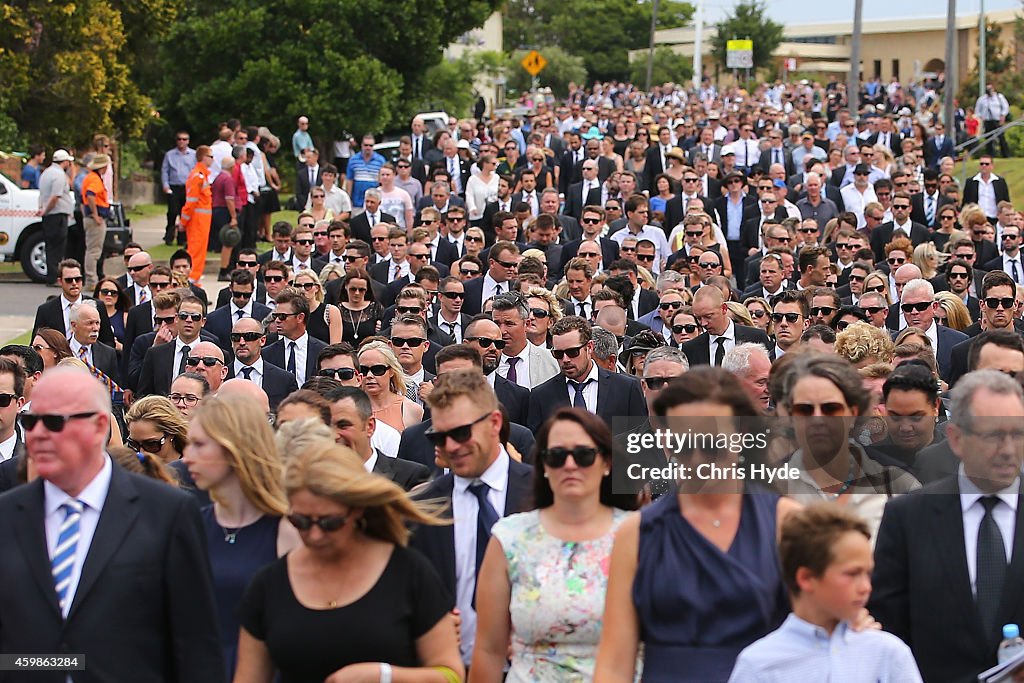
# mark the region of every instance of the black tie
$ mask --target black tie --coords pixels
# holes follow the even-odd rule
[[[187,364],[187,360],[189,356],[191,349],[189,345],[183,345],[181,349],[181,359],[179,364],[178,375],[182,374],[186,372]]]
[[[720,367],[724,359],[725,351],[725,347],[726,337],[719,337],[715,342],[718,346],[716,351],[714,364],[716,367]]]
[[[310,181],[310,187],[315,187],[316,172],[314,167],[310,167],[310,178],[309,183]]]
[[[251,381],[252,379],[251,375],[255,368],[249,367],[244,367],[241,371],[245,379]]]
[[[448,334],[454,338],[455,336],[454,332],[455,324],[447,321],[442,321],[441,324],[447,328]]]
[[[1017,260],[1014,259],[1010,262],[1012,270],[1012,277],[1015,283],[1021,284],[1020,283],[1019,275],[1018,271]]]
[[[976,561],[977,604],[985,631],[986,639],[989,639],[997,627],[995,620],[1000,603],[1006,572],[1006,553],[1002,535],[992,513],[994,507],[1000,502],[996,496],[985,496],[980,501],[985,509],[983,518],[979,526]]]
[[[287,371],[294,375],[296,372],[296,342],[292,341],[288,343],[290,347],[289,356],[287,363]]]
[[[414,157],[417,159],[421,158],[421,138],[417,138],[415,144]]]
[[[579,302],[578,304],[579,316],[585,318],[587,317],[586,312],[586,302]]]
[[[484,556],[491,534],[491,528],[499,520],[499,516],[495,509],[486,496],[490,489],[489,485],[481,481],[477,481],[467,488],[477,498],[478,506],[476,538],[475,568],[474,585],[479,574]],[[475,598],[476,590],[474,586],[473,606],[475,606]]]
[[[569,383],[575,391],[573,406],[575,408],[588,409],[584,397],[584,391],[591,381],[589,379],[582,382],[578,382],[570,380]]]

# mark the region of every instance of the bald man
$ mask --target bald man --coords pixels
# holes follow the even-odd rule
[[[206,378],[210,388],[210,393],[216,393],[228,375],[228,368],[225,363],[224,351],[214,343],[207,341],[201,341],[194,346],[186,362],[189,371],[194,372]]]
[[[712,364],[720,367],[726,354],[738,344],[745,343],[755,343],[762,344],[767,348],[771,348],[771,342],[765,333],[757,328],[735,324],[729,316],[723,293],[718,287],[708,285],[700,288],[694,296],[692,307],[694,316],[705,331],[693,339],[683,344],[682,348],[691,366]]]
[[[22,415],[29,458],[39,478],[0,497],[0,546],[11,551],[0,554],[0,608],[5,623],[18,627],[0,628],[0,652],[49,652],[88,653],[88,676],[78,680],[222,681],[224,671],[204,532],[199,511],[188,495],[173,487],[115,466],[105,451],[110,425],[110,395],[89,373],[73,368],[56,368],[47,372],[35,387],[32,412]],[[123,647],[130,633],[131,647]]]
[[[152,256],[143,250],[130,257],[127,266],[127,273],[119,279],[119,283],[126,291],[134,306],[152,300],[152,293],[149,286],[149,281],[153,268]]]
[[[227,379],[222,385],[218,393],[219,396],[233,395],[238,395],[257,402],[265,412],[270,413],[270,404],[266,393],[258,386],[253,382],[239,378]]]

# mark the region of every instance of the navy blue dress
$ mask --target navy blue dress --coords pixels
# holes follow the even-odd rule
[[[677,496],[664,496],[641,511],[637,570],[632,591],[640,626],[640,637],[644,646],[643,683],[678,683],[684,681],[711,683],[727,681],[740,650],[778,627],[790,610],[777,558],[776,531],[777,494],[748,491],[743,497],[740,521],[732,546],[725,553],[690,525],[681,514]]]
[[[240,623],[236,614],[245,590],[256,573],[265,566],[277,560],[277,540],[280,517],[265,515],[255,522],[239,529],[225,529],[217,523],[214,513],[214,506],[210,505],[202,509],[202,517],[207,539],[212,570],[216,606],[228,682],[233,679],[237,655],[237,646]]]

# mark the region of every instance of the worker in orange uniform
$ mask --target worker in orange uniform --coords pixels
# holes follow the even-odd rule
[[[204,271],[207,250],[212,218],[212,185],[210,179],[210,165],[214,158],[210,147],[203,145],[196,149],[196,163],[186,180],[186,198],[179,220],[186,233],[187,250],[192,260],[190,279],[193,283],[198,284]]]

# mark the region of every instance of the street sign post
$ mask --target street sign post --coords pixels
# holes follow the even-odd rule
[[[532,77],[536,77],[547,65],[547,61],[537,50],[532,50],[521,60],[520,64]]]
[[[726,61],[726,67],[732,69],[738,69],[742,68],[747,69],[753,68],[753,40],[727,40]]]

